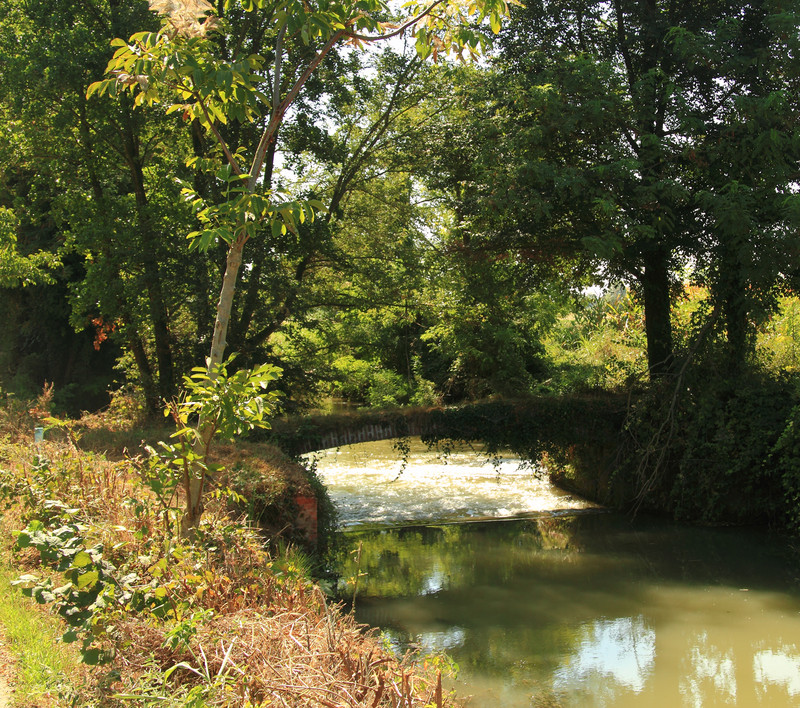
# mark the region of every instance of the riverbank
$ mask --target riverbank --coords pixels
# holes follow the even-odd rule
[[[62,429],[63,441],[49,440],[33,445],[20,429],[6,428],[0,448],[4,538],[17,540],[10,557],[21,582],[12,592],[22,592],[37,600],[24,610],[57,617],[64,637],[85,665],[65,678],[58,695],[15,695],[16,706],[89,706],[205,705],[214,706],[396,706],[453,705],[453,698],[443,693],[438,673],[423,671],[389,653],[362,625],[336,607],[310,578],[308,558],[293,545],[269,548],[274,532],[263,522],[261,531],[246,518],[246,502],[228,491],[237,474],[262,481],[257,487],[264,499],[282,499],[303,482],[292,477],[298,471],[276,453],[270,460],[253,460],[241,449],[220,449],[220,460],[229,463],[231,473],[212,495],[196,538],[190,543],[175,534],[179,500],[149,477],[142,459],[98,452],[99,433],[76,427]]]

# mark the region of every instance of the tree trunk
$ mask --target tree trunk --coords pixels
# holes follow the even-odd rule
[[[133,118],[127,114],[125,128],[125,140],[124,151],[132,182],[136,202],[137,218],[142,237],[144,281],[149,303],[150,317],[153,327],[158,375],[158,390],[163,400],[171,398],[175,394],[174,371],[169,332],[168,314],[163,291],[161,276],[156,254],[159,250],[156,236],[153,232],[148,213],[148,201],[144,178],[138,138],[133,125]]]
[[[727,264],[721,287],[723,300],[722,304],[727,340],[728,359],[733,371],[740,372],[744,366],[752,347],[748,317],[748,308],[745,279],[741,276],[737,265]]]
[[[234,294],[239,270],[241,266],[243,249],[247,239],[243,230],[229,248],[220,296],[218,304],[211,350],[207,365],[208,376],[213,379],[217,377],[218,367],[222,362],[226,346],[227,332],[231,315]],[[198,468],[185,471],[184,485],[186,494],[186,510],[181,520],[181,532],[184,537],[190,536],[198,524],[204,510],[203,497],[205,482],[205,472]],[[213,422],[201,419],[198,426],[199,434],[196,444],[196,452],[206,458],[215,431]]]
[[[152,371],[143,345],[138,336],[134,333],[128,337],[128,344],[133,354],[136,365],[139,372],[139,376],[142,388],[145,398],[145,406],[148,417],[154,416],[157,412],[159,407],[159,396],[153,380]]]
[[[648,365],[651,380],[655,380],[669,374],[672,369],[674,358],[671,322],[671,306],[668,262],[663,249],[654,249],[645,255],[641,282],[643,289]]]

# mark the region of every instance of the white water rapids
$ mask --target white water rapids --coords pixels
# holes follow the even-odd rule
[[[492,459],[471,448],[464,447],[442,454],[430,449],[417,438],[413,438],[404,464],[402,452],[393,449],[394,441],[363,443],[312,453],[318,462],[317,471],[338,510],[344,527],[436,523],[471,520],[520,517],[535,513],[583,509],[593,506],[553,486],[540,468],[526,464],[519,458],[507,455]]]

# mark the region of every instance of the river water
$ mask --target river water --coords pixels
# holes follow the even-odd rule
[[[318,469],[342,515],[344,542],[340,562],[340,593],[350,598],[356,573],[360,573],[355,612],[361,621],[377,627],[399,652],[411,648],[427,655],[445,651],[460,667],[455,686],[474,708],[510,708],[536,706],[670,707],[681,706],[800,706],[800,567],[796,555],[782,539],[756,530],[685,527],[652,517],[632,519],[597,508],[554,488],[512,458],[481,464],[481,455],[463,450],[441,459],[414,440],[404,470],[391,443],[365,443],[319,454]],[[362,546],[359,568],[353,551]]]

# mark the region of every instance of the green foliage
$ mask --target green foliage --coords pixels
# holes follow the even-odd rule
[[[558,319],[543,342],[553,367],[551,378],[541,387],[564,391],[600,388],[611,390],[629,388],[646,377],[647,368],[643,310],[638,299],[628,289],[610,290],[601,297],[584,297],[574,303],[573,308]]]
[[[34,519],[26,529],[17,533],[16,548],[21,549],[32,547],[39,551],[43,563],[61,574],[65,584],[55,587],[51,578],[42,580],[32,575],[24,575],[12,584],[21,586],[23,594],[34,599],[40,604],[54,603],[59,614],[71,628],[62,637],[67,642],[82,640],[81,653],[84,662],[91,665],[109,662],[114,654],[95,645],[95,640],[102,637],[107,630],[107,610],[116,608],[117,603],[123,605],[131,599],[133,592],[128,582],[116,586],[112,578],[115,568],[104,560],[102,546],[86,546],[80,525],[68,522],[51,530],[40,521]],[[61,521],[65,520],[76,511],[61,508]]]
[[[253,369],[243,369],[229,375],[227,370],[231,359],[209,371],[197,366],[191,375],[184,378],[186,395],[172,410],[168,409],[165,414],[175,413],[177,424],[185,426],[194,415],[204,424],[211,425],[216,433],[224,439],[232,439],[246,431],[256,428],[269,428],[268,416],[274,414],[279,392],[266,390],[270,384],[279,378],[281,369],[269,364],[263,364]],[[184,427],[177,431],[173,437],[180,437],[190,429]]]
[[[215,148],[188,161],[187,165],[204,173],[219,187],[207,200],[194,185],[183,188],[204,228],[189,235],[195,248],[205,251],[221,243],[228,253],[219,299],[208,367],[210,377],[223,357],[245,242],[267,230],[271,235],[271,250],[290,232],[297,236],[300,227],[323,206],[318,200],[299,199],[278,203],[271,185],[274,162],[274,143],[288,110],[299,101],[300,93],[321,70],[322,63],[340,43],[362,44],[384,41],[409,29],[415,34],[419,55],[468,49],[472,53],[486,42],[473,23],[487,21],[496,33],[501,16],[509,12],[505,0],[482,0],[467,6],[447,2],[447,12],[432,11],[441,2],[405,4],[399,25],[380,22],[376,14],[389,13],[389,8],[378,0],[347,1],[312,7],[299,3],[270,7],[258,2],[226,3],[218,9],[222,15],[237,7],[249,13],[256,11],[273,44],[271,56],[263,56],[233,41],[232,57],[216,42],[215,32],[229,32],[228,23],[212,14],[215,8],[207,2],[185,8],[154,1],[150,7],[162,15],[161,32],[136,32],[128,40],[114,39],[115,52],[106,69],[106,77],[88,87],[87,100],[96,95],[132,95],[134,107],[166,102],[168,113],[178,112],[204,130]],[[333,201],[337,206],[343,197],[342,186],[352,181],[353,174],[339,181]],[[253,124],[268,116],[255,130],[228,130],[225,126]],[[249,302],[241,327],[246,330],[256,308]],[[295,278],[301,281],[309,262],[304,258]],[[256,255],[256,274],[260,273],[266,256]],[[250,289],[249,298],[257,298],[257,290]]]
[[[246,176],[232,174],[229,166],[222,166],[214,177],[226,183],[226,201],[221,204],[208,204],[190,187],[184,187],[183,196],[191,204],[197,218],[204,227],[203,231],[194,231],[188,234],[190,250],[207,251],[221,243],[230,245],[239,238],[254,238],[264,223],[269,224],[272,237],[278,239],[290,231],[296,234],[299,227],[308,220],[313,222],[316,213],[325,208],[319,200],[309,200],[275,203],[272,194],[253,194],[244,183]],[[195,161],[189,160],[190,167]]]
[[[670,313],[678,272],[708,286],[724,317],[714,320],[729,342],[729,357],[745,361],[756,326],[774,306],[775,298],[796,270],[795,166],[800,146],[796,102],[791,98],[798,71],[795,35],[783,28],[799,23],[797,2],[754,6],[744,1],[699,5],[695,2],[564,2],[534,1],[514,10],[514,20],[501,33],[496,63],[476,81],[460,76],[447,123],[443,121],[437,167],[429,180],[447,188],[459,221],[450,239],[461,248],[477,254],[507,254],[534,270],[592,274],[636,284],[646,316],[648,368],[656,378],[670,371],[674,358]]]
[[[782,297],[777,312],[766,322],[757,339],[756,350],[758,360],[774,375],[779,375],[783,373],[792,375],[800,371],[800,300],[795,297]]]
[[[41,251],[28,255],[24,255],[19,252],[17,242],[18,219],[11,210],[0,206],[0,287],[5,288],[53,282],[51,271],[60,264],[58,255],[45,251]]]
[[[690,370],[683,385],[673,382],[637,401],[632,408],[625,425],[627,443],[614,484],[618,485],[619,496],[644,507],[667,510],[678,518],[709,523],[731,522],[740,523],[760,521],[781,525],[796,514],[791,470],[793,450],[791,418],[797,401],[794,387],[787,379],[776,380],[755,369],[734,377],[721,377],[712,364],[705,363]]]
[[[157,448],[146,446],[149,458],[142,468],[142,478],[154,493],[163,508],[165,525],[169,529],[177,511],[174,505],[179,487],[183,490],[186,506],[180,525],[185,536],[196,529],[203,511],[206,482],[213,479],[222,469],[210,462],[211,444],[215,436],[230,440],[246,431],[271,427],[268,417],[274,414],[278,392],[265,389],[280,376],[280,369],[268,364],[228,374],[229,361],[216,366],[209,364],[210,371],[201,367],[195,368],[193,374],[184,378],[186,392],[183,397],[165,408],[165,415],[173,417],[177,428],[171,437],[176,440],[175,444],[160,441]],[[216,489],[214,493],[237,499],[236,493],[226,489]]]
[[[22,575],[14,584],[40,604],[52,604],[67,625],[64,642],[80,641],[83,662],[92,665],[113,660],[126,641],[118,626],[133,617],[165,624],[167,644],[176,651],[189,642],[200,627],[218,613],[245,603],[248,597],[270,592],[274,578],[278,585],[301,581],[301,571],[293,572],[280,559],[270,560],[252,530],[222,517],[197,527],[192,543],[179,541],[173,528],[160,524],[162,510],[151,502],[152,480],[119,489],[114,482],[89,472],[97,463],[74,450],[51,460],[40,458],[26,476],[3,471],[2,500],[8,506],[23,501],[27,527],[16,534],[16,550],[36,549],[41,563],[41,573]],[[110,493],[116,495],[106,507],[125,519],[125,526],[117,524],[113,530],[125,539],[112,545],[97,539],[109,538],[108,519],[98,518],[97,509],[104,506],[102,496]]]
[[[397,373],[383,368],[376,364],[352,359],[337,359],[334,363],[337,377],[341,377],[339,381],[335,382],[333,389],[334,394],[351,401],[362,402],[372,407],[379,408],[387,408],[407,403],[409,399],[407,382]]]
[[[782,509],[786,526],[796,535],[800,533],[800,406],[796,405],[789,414],[785,422],[785,427],[781,432],[772,450],[772,462],[775,468],[774,474],[778,479],[784,496]]]

